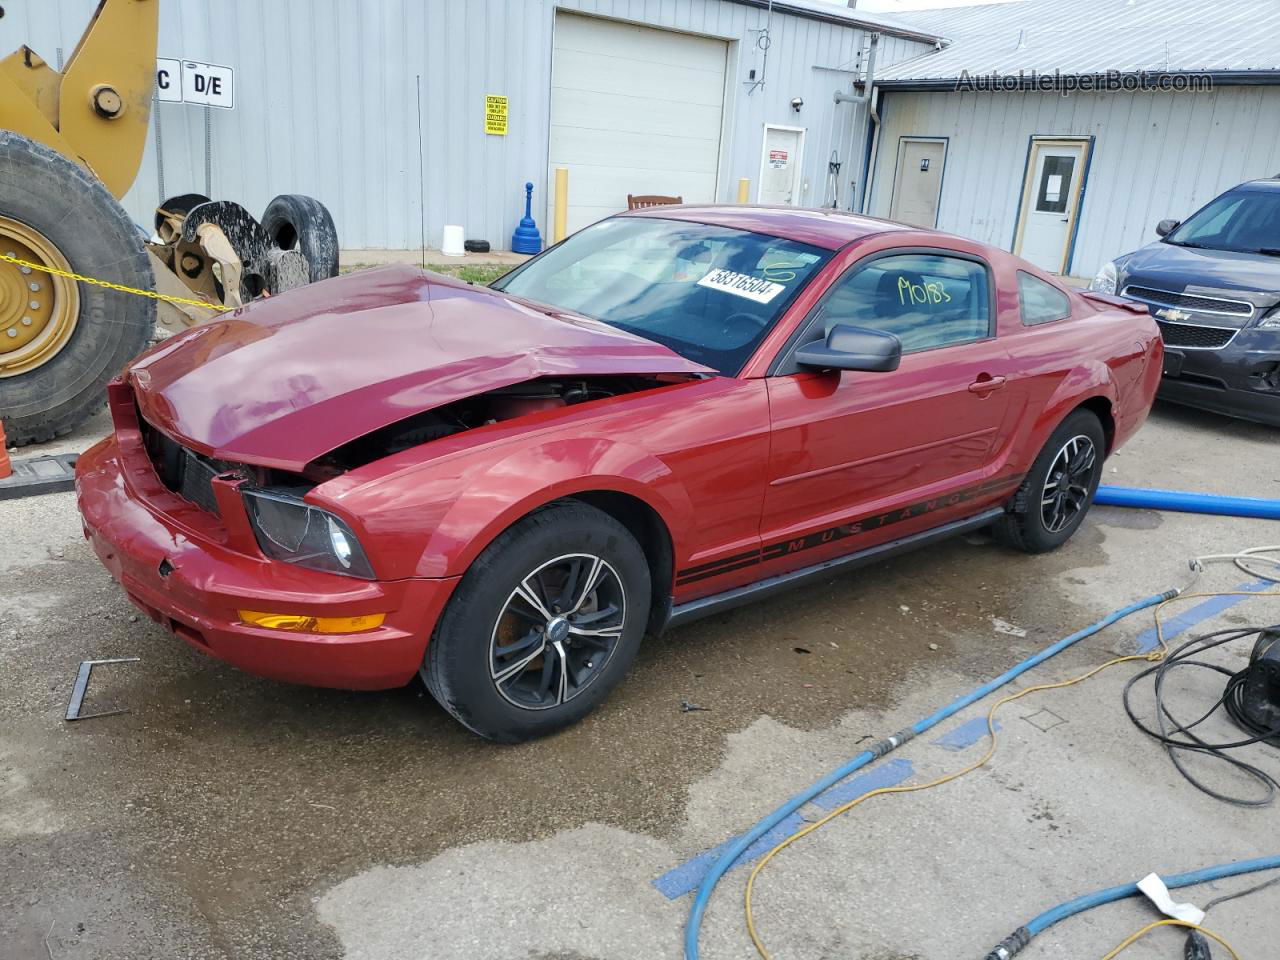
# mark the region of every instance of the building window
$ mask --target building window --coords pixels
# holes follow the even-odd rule
[[[987,266],[971,260],[928,254],[908,254],[883,257],[861,266],[855,265],[833,288],[818,309],[813,334],[825,336],[836,323],[892,332],[901,340],[905,354],[984,339],[990,336],[991,314]]]
[[[1070,316],[1070,301],[1066,294],[1050,284],[1023,272],[1018,271],[1018,283],[1021,318],[1023,325],[1030,326],[1053,322]]]
[[[1035,208],[1037,212],[1057,213],[1066,212],[1076,157],[1061,155],[1050,155],[1045,157]]]

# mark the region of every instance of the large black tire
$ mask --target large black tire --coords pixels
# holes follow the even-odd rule
[[[534,512],[509,528],[484,550],[468,570],[452,596],[429,643],[420,673],[430,693],[459,721],[478,735],[505,744],[540,737],[577,722],[605,699],[625,675],[639,647],[650,612],[650,572],[641,546],[621,523],[599,509],[565,500]],[[550,566],[568,555],[598,557],[608,567],[587,609],[599,612],[606,601],[598,596],[607,590],[613,591],[604,609],[620,606],[620,636],[608,647],[607,658],[598,663],[585,659],[585,667],[594,670],[575,692],[562,687],[541,706],[528,706],[513,701],[514,686],[500,690],[494,646],[521,581],[529,580],[537,570],[549,570],[553,583],[544,591],[550,597],[561,588],[553,581],[556,567]],[[546,651],[551,680],[558,686],[557,666],[579,657],[569,675],[583,667],[584,659],[596,656],[588,638],[568,636],[558,658],[553,655],[551,629],[538,625],[537,618],[518,620],[532,637],[536,634]],[[530,686],[537,686],[544,662],[536,659],[527,671]],[[524,657],[523,650],[502,666]]]
[[[262,217],[262,226],[276,246],[283,250],[298,250],[307,261],[311,283],[336,276],[339,271],[339,242],[333,219],[325,206],[314,198],[303,195],[279,195],[270,202]]]
[[[74,273],[142,290],[154,290],[153,273],[137,227],[100,181],[61,154],[16,133],[0,131],[0,214],[38,231],[63,254]],[[154,300],[78,282],[80,309],[74,332],[60,350],[37,368],[0,379],[0,413],[9,442],[16,445],[49,440],[72,430],[104,402],[104,385],[146,346],[155,324]]]
[[[993,527],[998,539],[1010,546],[1028,553],[1042,553],[1057,549],[1076,532],[1091,505],[1101,478],[1106,449],[1105,434],[1097,415],[1082,409],[1073,412],[1052,433],[1009,505],[1006,513]]]

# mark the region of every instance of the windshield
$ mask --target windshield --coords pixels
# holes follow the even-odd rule
[[[1280,254],[1280,191],[1260,190],[1232,190],[1220,196],[1196,213],[1165,238],[1166,242],[1178,245],[1233,251]]]
[[[584,315],[663,344],[675,352],[727,375],[735,375],[810,277],[830,256],[830,251],[769,236],[716,226],[644,217],[608,219],[587,228],[493,284],[496,289],[543,304]]]

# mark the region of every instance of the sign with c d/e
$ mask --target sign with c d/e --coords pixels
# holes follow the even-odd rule
[[[234,70],[230,67],[189,60],[158,58],[156,77],[156,98],[162,102],[182,102],[228,109],[234,109]]]

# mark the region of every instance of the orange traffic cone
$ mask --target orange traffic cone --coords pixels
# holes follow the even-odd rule
[[[4,431],[3,421],[0,419],[0,480],[9,477],[12,473],[12,468],[9,456],[6,448],[7,442]]]

